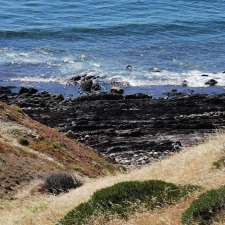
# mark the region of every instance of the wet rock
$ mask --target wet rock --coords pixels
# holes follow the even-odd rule
[[[55,100],[59,101],[63,101],[64,100],[64,96],[62,95],[57,95],[55,98]]]
[[[99,83],[93,83],[91,90],[95,92],[97,91],[101,91],[101,87]]]
[[[33,88],[29,88],[21,87],[20,92],[19,90],[19,95],[26,94],[32,95],[37,93],[39,91],[37,89]]]
[[[6,94],[0,94],[0,100],[3,101],[7,101],[8,99],[8,95]]]
[[[102,88],[101,87],[101,86],[98,81],[98,79],[99,77],[93,75],[89,75],[87,74],[83,76],[82,77],[79,84],[80,84],[80,89],[81,87],[82,92],[84,92],[88,94],[91,94],[96,92],[100,92]]]
[[[225,127],[225,95],[215,95],[211,96],[198,94],[185,95],[173,89],[171,98],[165,99],[150,99],[150,96],[142,94],[137,94],[125,96],[117,94],[107,93],[91,94],[74,99],[61,100],[63,98],[52,95],[47,92],[39,92],[33,95],[16,95],[8,94],[6,102],[19,105],[23,111],[33,118],[51,127],[56,128],[65,133],[68,137],[77,139],[81,142],[96,149],[99,153],[110,158],[116,162],[131,166],[139,166],[172,154],[180,150],[185,146],[189,146],[198,142],[210,133]]]
[[[92,91],[93,81],[94,80],[84,78],[84,79],[81,80],[81,82],[80,86],[82,91],[85,92],[90,93]]]
[[[184,87],[187,87],[188,85],[188,81],[186,80],[185,79],[182,83],[183,88]]]
[[[186,96],[186,94],[182,92],[178,92],[177,89],[172,89],[171,92],[167,93],[168,98],[173,98],[182,97]]]
[[[208,77],[210,75],[206,74],[203,74],[200,76],[204,77]]]
[[[205,85],[214,86],[218,83],[215,79],[211,79],[205,83]]]
[[[134,70],[133,69],[132,65],[127,65],[126,68],[126,70],[130,71]]]
[[[123,96],[121,95],[110,93],[98,93],[100,94],[95,94],[84,96],[79,97],[76,99],[74,100],[77,101],[89,101],[104,100],[118,100],[123,99]]]
[[[150,68],[150,72],[157,73],[163,72],[162,71],[162,70],[156,67],[152,67],[154,68]]]
[[[132,99],[151,99],[152,97],[148,95],[141,93],[136,93],[138,94],[133,94],[125,96],[126,101],[127,100]]]
[[[69,84],[74,85],[78,84],[78,83],[81,79],[82,77],[80,75],[76,75],[78,76],[75,76],[69,79],[68,82]]]
[[[122,88],[117,87],[113,87],[112,89],[111,87],[111,93],[114,94],[123,95],[124,91]]]
[[[5,94],[9,95],[12,94],[11,88],[9,87],[0,87],[0,94]]]

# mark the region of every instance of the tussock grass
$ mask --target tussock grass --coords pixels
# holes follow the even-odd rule
[[[182,217],[182,223],[186,225],[192,225],[190,224],[201,225],[208,225],[213,223],[213,219],[220,213],[225,210],[225,186],[222,187],[216,190],[212,190],[200,195],[198,199],[194,201],[193,202],[190,206],[184,213]]]
[[[140,182],[136,181],[130,182],[125,182],[119,183],[110,187],[100,190],[94,193],[94,194],[88,202],[80,204],[79,206],[67,214],[58,224],[63,225],[86,225],[94,215],[111,215],[109,216],[116,215],[123,218],[127,218],[131,212],[138,210],[142,206],[149,209],[153,209],[157,207],[162,207],[166,205],[172,204],[197,189],[197,187],[193,186],[178,186],[171,183],[167,183],[162,181],[153,180],[151,181],[146,181]]]

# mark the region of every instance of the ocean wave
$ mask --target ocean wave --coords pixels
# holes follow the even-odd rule
[[[16,31],[6,30],[0,30],[0,38],[6,39],[15,38],[30,38],[32,39],[47,38],[51,37],[56,38],[67,38],[71,37],[79,39],[83,39],[85,34],[88,35],[119,36],[120,35],[146,35],[164,33],[172,33],[176,32],[178,33],[182,33],[182,35],[204,34],[214,32],[221,31],[221,29],[225,29],[225,21],[218,21],[176,21],[176,23],[166,23],[162,24],[154,23],[149,24],[143,23],[119,24],[114,26],[98,27],[78,27],[55,29],[37,29]]]
[[[102,70],[100,74],[99,71],[93,71],[88,74],[92,75],[99,76],[101,81],[106,84],[110,84],[112,80],[117,80],[123,83],[127,83],[131,86],[137,87],[141,86],[170,85],[182,85],[183,81],[186,80],[189,87],[206,87],[205,83],[210,79],[214,79],[218,81],[218,86],[225,86],[225,77],[223,72],[213,73],[206,73],[202,71],[194,70],[180,73],[164,70],[160,72],[136,71],[135,73],[121,75],[109,74],[108,72],[106,76]],[[66,85],[69,78],[70,78],[74,75],[70,74],[63,76],[51,76],[49,77],[32,75],[32,76],[15,77],[10,79],[10,81],[14,81],[32,83],[58,83],[64,85]]]

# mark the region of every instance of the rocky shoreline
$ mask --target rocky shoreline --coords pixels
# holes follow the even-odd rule
[[[74,138],[94,148],[100,153],[108,157],[117,163],[127,166],[139,166],[147,164],[154,160],[167,156],[181,150],[183,147],[190,146],[203,140],[207,135],[225,127],[225,94],[212,95],[200,94],[184,94],[174,91],[168,94],[167,98],[153,99],[149,96],[144,94],[139,94],[125,95],[104,93],[86,96],[82,96],[74,99],[66,99],[61,95],[54,95],[47,92],[39,92],[34,89],[21,88],[20,93],[13,93],[10,87],[0,87],[0,101],[18,105],[30,116],[34,119],[51,127],[57,128],[60,132],[65,132],[67,136]]]

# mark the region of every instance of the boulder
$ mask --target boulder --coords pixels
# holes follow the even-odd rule
[[[211,79],[205,83],[205,85],[214,86],[218,83],[215,79]]]
[[[32,95],[37,93],[38,91],[38,90],[34,88],[30,88],[22,87],[21,88],[19,92],[19,95],[26,94]]]
[[[123,95],[124,91],[122,88],[116,87],[112,87],[111,89],[111,93],[114,94]]]

